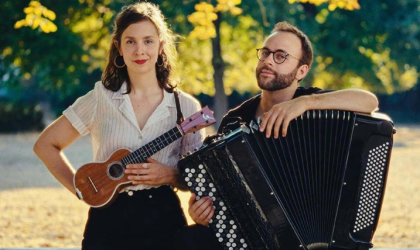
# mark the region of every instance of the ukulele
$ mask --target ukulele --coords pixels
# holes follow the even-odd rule
[[[211,110],[206,105],[202,110],[195,113],[173,128],[142,147],[132,152],[127,149],[118,149],[104,162],[95,162],[86,164],[79,168],[76,173],[73,180],[77,196],[82,200],[92,207],[97,208],[107,207],[115,200],[119,192],[124,188],[132,184],[125,174],[126,165],[145,162],[148,158],[186,134],[194,132],[215,123],[216,121]]]

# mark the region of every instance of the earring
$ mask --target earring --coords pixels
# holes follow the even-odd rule
[[[164,65],[164,61],[166,61],[166,57],[163,53],[162,55],[158,56],[158,59],[156,64],[158,65],[156,66],[162,67]]]
[[[126,65],[123,59],[123,56],[117,55],[114,59],[114,65],[118,68],[122,68],[126,66]],[[117,61],[119,61],[120,63],[120,65],[118,65]],[[121,60],[123,64],[121,65]]]

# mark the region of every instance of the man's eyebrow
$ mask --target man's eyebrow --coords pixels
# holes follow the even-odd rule
[[[281,52],[288,53],[288,52],[282,49],[278,49],[274,51],[272,51],[268,48],[266,47],[262,47],[262,49],[265,49],[271,52]]]

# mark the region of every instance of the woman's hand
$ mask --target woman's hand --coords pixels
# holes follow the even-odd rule
[[[213,202],[212,198],[208,197],[204,197],[197,201],[195,201],[196,197],[197,196],[193,193],[192,192],[189,202],[189,206],[188,213],[195,223],[205,226],[208,226],[210,221],[213,216],[215,211],[213,206]]]
[[[166,185],[167,184],[175,186],[176,179],[179,174],[178,170],[167,166],[153,159],[147,158],[146,163],[134,164],[128,164],[124,174],[129,174],[128,179],[131,180],[133,185],[138,185],[142,184],[154,186]]]

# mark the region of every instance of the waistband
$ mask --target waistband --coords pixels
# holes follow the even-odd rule
[[[150,197],[148,198],[153,198],[149,196],[157,195],[164,195],[170,193],[174,193],[174,192],[171,187],[167,185],[163,185],[155,188],[146,189],[138,190],[126,190],[118,195],[138,196],[148,196]]]

